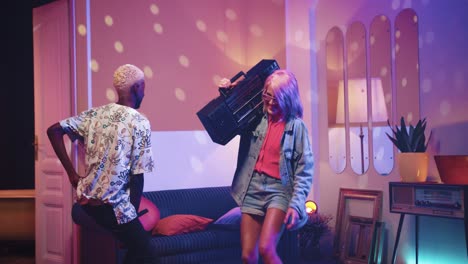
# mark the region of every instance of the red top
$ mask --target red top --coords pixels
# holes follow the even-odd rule
[[[260,173],[263,173],[275,178],[280,179],[279,167],[279,163],[281,147],[281,141],[285,126],[285,122],[272,122],[269,118],[268,122],[268,126],[264,142],[261,149],[254,170]]]

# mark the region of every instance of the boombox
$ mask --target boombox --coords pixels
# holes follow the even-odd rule
[[[197,115],[213,141],[218,144],[225,145],[237,135],[248,129],[258,122],[263,114],[263,108],[262,93],[265,80],[271,73],[280,68],[275,60],[264,60],[259,62],[246,73],[241,71],[230,79],[231,84],[244,75],[244,79],[240,80],[233,88],[219,88],[220,95],[211,101],[198,112]]]

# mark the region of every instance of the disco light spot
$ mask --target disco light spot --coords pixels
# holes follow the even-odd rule
[[[162,25],[158,23],[154,23],[153,25],[153,29],[156,33],[161,34],[163,33],[163,29]]]
[[[220,30],[216,32],[217,39],[221,42],[226,43],[228,42],[228,38],[227,34],[223,31]]]
[[[250,30],[251,34],[257,37],[259,37],[263,36],[263,31],[261,27],[255,24],[254,24],[250,26]]]
[[[297,42],[301,42],[304,38],[304,32],[301,30],[299,30],[295,32],[295,41]]]
[[[214,83],[215,87],[219,87],[218,86],[220,82],[223,77],[222,77],[218,75],[214,75],[212,79],[213,83]]]
[[[358,42],[355,41],[351,43],[351,51],[355,52],[359,50],[359,46]]]
[[[432,89],[432,80],[428,79],[424,79],[421,85],[422,91],[425,93],[429,93]]]
[[[153,72],[151,68],[152,67],[146,66],[145,67],[144,65],[143,70],[145,77],[151,79],[153,76]]]
[[[406,117],[407,122],[405,123],[411,123],[413,120],[413,114],[411,111]]]
[[[183,67],[188,68],[190,64],[189,59],[184,55],[180,55],[179,58],[179,62]]]
[[[186,95],[184,91],[180,88],[175,88],[175,95],[177,99],[178,100],[182,102],[184,102],[186,99]]]
[[[114,44],[114,46],[115,50],[119,53],[123,53],[124,49],[123,45],[120,41],[116,41]]]
[[[78,25],[77,30],[79,35],[81,36],[85,36],[87,32],[86,28],[83,24],[79,24],[81,25]]]
[[[91,70],[94,72],[98,72],[99,70],[99,63],[94,59],[92,59],[90,63]]]
[[[433,42],[435,38],[435,36],[434,32],[427,32],[425,35],[425,42],[428,44],[434,43]]]
[[[226,9],[225,14],[226,18],[232,21],[235,21],[237,19],[237,15],[235,11],[231,9]]]
[[[407,85],[407,78],[405,77],[403,78],[402,78],[401,82],[401,86],[404,87],[408,86]]]
[[[388,72],[388,71],[387,67],[382,67],[380,71],[380,76],[384,77],[387,76]]]
[[[393,10],[397,10],[400,6],[400,0],[393,0],[392,3],[392,8]]]
[[[190,158],[190,163],[192,168],[195,173],[199,174],[203,172],[203,168],[204,168],[203,164],[200,160],[199,158],[193,156],[191,157]]]
[[[388,104],[390,103],[392,99],[392,95],[390,91],[389,93],[386,93],[384,97],[385,97],[385,101],[387,105]]]
[[[201,20],[197,20],[196,23],[196,25],[197,29],[201,31],[201,32],[205,32],[207,31],[207,27],[205,22]]]
[[[195,140],[201,145],[205,145],[209,142],[208,139],[206,132],[202,131],[195,131],[194,134]]]
[[[448,116],[451,111],[451,105],[447,100],[443,100],[440,105],[440,112],[442,116]]]
[[[158,15],[160,10],[159,11],[159,7],[155,4],[151,4],[150,6],[150,10],[153,15]]]
[[[110,27],[111,26],[113,25],[113,19],[110,15],[106,15],[104,19],[105,24]]]
[[[311,47],[312,51],[317,52],[320,50],[320,42],[317,40],[316,40],[312,42],[312,46]]]
[[[112,88],[107,88],[106,91],[106,97],[109,101],[114,102],[116,101],[116,93],[114,89]]]

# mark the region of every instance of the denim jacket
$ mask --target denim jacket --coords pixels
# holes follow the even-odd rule
[[[292,118],[286,123],[282,139],[279,166],[282,184],[287,187],[287,196],[289,199],[289,207],[295,209],[299,215],[299,223],[295,229],[302,227],[306,222],[308,218],[305,209],[305,201],[311,188],[314,162],[307,129],[301,118]],[[239,205],[241,205],[245,197],[264,138],[266,134],[268,123],[266,114],[261,120],[254,130],[246,132],[241,135],[238,155],[237,166],[234,176],[231,189],[232,196]]]

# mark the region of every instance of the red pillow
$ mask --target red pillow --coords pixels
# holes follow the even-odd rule
[[[160,219],[160,214],[159,210],[155,204],[153,202],[146,198],[142,196],[138,212],[144,211],[142,210],[146,209],[149,211],[143,215],[139,217],[139,219],[143,226],[146,231],[149,231],[153,229],[156,225]]]
[[[178,214],[172,215],[161,219],[155,227],[152,232],[153,235],[167,235],[165,236],[187,233],[191,232],[196,231],[204,230],[208,224],[209,224],[214,220],[200,216],[185,214]]]

